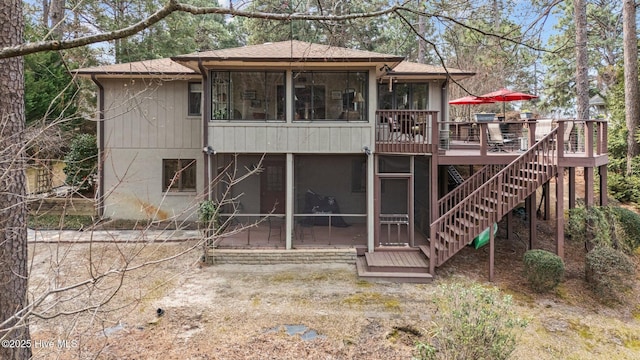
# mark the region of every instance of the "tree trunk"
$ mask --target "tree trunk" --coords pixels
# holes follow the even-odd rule
[[[575,21],[576,31],[576,94],[577,110],[576,117],[580,120],[587,120],[589,117],[589,94],[588,71],[587,42],[587,17],[586,0],[574,0]]]
[[[0,324],[10,319],[27,305],[27,239],[26,218],[24,152],[24,81],[23,60],[20,56],[0,60]],[[2,0],[0,15],[0,48],[22,44],[24,27],[22,7],[22,0]],[[28,359],[32,356],[30,347],[25,346],[30,339],[28,322],[12,320],[0,327],[0,339],[19,341],[0,346],[0,359]]]
[[[65,1],[63,0],[51,0],[50,5],[50,28],[54,38],[57,39],[62,39],[64,34]]]
[[[623,36],[624,58],[624,77],[625,99],[625,118],[628,131],[627,140],[627,162],[626,174],[631,176],[632,170],[632,159],[636,156],[640,154],[640,147],[636,138],[637,131],[640,121],[637,116],[640,116],[640,95],[638,75],[638,50],[636,30],[636,9],[634,0],[624,0],[623,7]]]
[[[418,53],[417,62],[422,64],[426,63],[426,43],[422,38],[418,38]],[[425,17],[422,15],[420,15],[418,21],[418,33],[423,37],[425,36],[426,28],[425,21]]]

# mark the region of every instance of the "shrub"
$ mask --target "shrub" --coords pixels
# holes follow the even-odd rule
[[[611,237],[612,231],[610,213],[607,207],[602,207],[594,206],[587,208],[582,206],[569,210],[569,218],[566,225],[565,231],[573,240],[590,242],[596,245],[606,245],[611,246]]]
[[[91,190],[94,184],[94,178],[97,171],[98,150],[95,136],[90,134],[80,134],[72,140],[69,151],[64,159],[66,165],[64,169],[66,176],[66,184],[77,187],[81,190]]]
[[[543,250],[530,250],[525,253],[524,258],[524,269],[525,275],[532,289],[537,292],[545,292],[555,288],[559,284],[563,277],[565,269],[564,263],[560,257],[550,252]]]
[[[615,222],[614,229],[614,247],[629,255],[634,253],[634,252],[640,245],[640,215],[631,210],[621,207],[611,207],[611,208]]]
[[[638,204],[640,203],[640,176],[636,175],[626,176],[611,172],[607,177],[608,188],[611,195],[620,202],[632,202]]]
[[[201,202],[198,211],[198,218],[200,222],[208,226],[215,218],[217,223],[218,214],[217,211],[218,211],[218,207],[216,203],[210,200],[206,200]],[[215,222],[212,224],[215,225]]]
[[[587,254],[585,262],[585,276],[587,282],[598,297],[603,301],[621,301],[625,292],[630,289],[635,278],[635,267],[632,261],[622,252],[606,246],[597,246]]]
[[[416,352],[420,359],[507,359],[514,350],[516,343],[517,329],[525,327],[526,321],[517,317],[512,304],[512,298],[508,296],[502,296],[497,288],[485,288],[479,285],[465,286],[460,284],[440,285],[434,296],[434,302],[437,309],[433,319],[437,327],[431,343],[417,343]]]
[[[596,246],[599,245],[607,246],[622,251],[627,254],[632,254],[640,245],[640,216],[633,211],[620,207],[608,206],[602,207],[594,206],[589,208],[579,207],[569,210],[569,218],[566,228],[567,235],[578,241],[587,241]]]
[[[214,237],[218,234],[217,233],[220,227],[219,207],[217,203],[211,200],[205,200],[200,203],[198,210],[198,218],[200,226],[204,226],[202,230],[206,238],[205,245],[210,247],[215,245]]]

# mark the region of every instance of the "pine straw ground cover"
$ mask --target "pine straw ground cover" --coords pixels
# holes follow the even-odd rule
[[[468,248],[440,269],[435,284],[409,284],[373,283],[357,279],[354,266],[342,265],[200,266],[197,252],[129,274],[113,299],[99,311],[33,321],[32,338],[42,342],[62,340],[75,341],[66,347],[58,346],[34,349],[35,358],[87,359],[407,359],[413,357],[415,341],[428,341],[432,332],[430,296],[438,284],[456,282],[497,286],[505,293],[513,296],[519,313],[531,322],[519,338],[513,359],[637,359],[640,355],[640,307],[637,296],[630,296],[627,304],[602,305],[596,301],[584,283],[582,265],[583,247],[575,243],[567,247],[567,276],[555,293],[537,294],[528,289],[521,274],[523,247],[520,242],[497,241],[496,281],[492,284],[487,283],[488,255],[486,250]],[[38,245],[32,252],[34,259],[31,286],[34,292],[40,291],[57,279],[60,285],[70,284],[73,278],[85,278],[89,272],[88,253],[92,251],[96,270],[107,268],[115,258],[140,252],[133,263],[169,255],[189,245],[173,243],[154,246],[130,245],[75,245]],[[59,297],[55,309],[60,311],[91,304],[119,286],[118,278],[114,277],[94,289],[85,288],[72,296]],[[303,325],[319,334],[314,340],[303,340],[300,335],[288,335],[284,325]],[[165,312],[160,318],[155,314],[159,307]]]
[[[512,359],[640,359],[640,294],[638,282],[622,304],[600,304],[584,281],[584,244],[567,241],[565,250],[566,278],[555,291],[540,295],[529,289],[522,273],[522,259],[528,239],[525,222],[515,218],[515,240],[505,240],[504,224],[500,224],[496,246],[495,282],[488,283],[488,246],[477,250],[470,247],[464,249],[437,271],[437,280],[432,284],[409,284],[375,283],[358,280],[353,264],[248,266],[234,265],[204,266],[199,263],[200,252],[196,251],[169,261],[158,263],[128,274],[122,284],[118,276],[111,276],[103,283],[81,287],[73,293],[49,297],[50,315],[98,303],[117,289],[115,296],[97,311],[89,311],[76,315],[61,315],[48,320],[37,319],[32,322],[32,339],[41,345],[33,350],[35,357],[42,359],[410,359],[415,355],[415,342],[430,340],[434,329],[431,315],[435,310],[430,300],[438,285],[453,282],[498,287],[503,293],[513,296],[517,312],[530,323],[520,334]],[[75,281],[109,268],[113,263],[127,259],[136,264],[168,256],[188,247],[193,243],[169,243],[156,245],[124,244],[30,245],[32,261],[30,288],[33,296],[50,286],[68,285]],[[553,251],[554,220],[538,224],[541,248]],[[300,334],[288,335],[285,325],[300,325],[319,334],[314,340],[304,340]],[[57,340],[68,340],[68,346],[58,346]],[[158,309],[163,309],[163,316],[155,315]],[[56,343],[51,347],[41,347],[52,342]]]

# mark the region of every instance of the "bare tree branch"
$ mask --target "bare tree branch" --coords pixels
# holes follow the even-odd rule
[[[286,21],[299,20],[309,20],[316,21],[323,20],[342,21],[354,19],[377,17],[395,12],[403,7],[397,5],[377,11],[364,13],[357,13],[341,15],[319,15],[295,13],[291,14],[256,12],[217,7],[199,7],[180,3],[176,0],[170,0],[167,4],[155,13],[133,25],[114,31],[67,40],[53,40],[30,43],[7,47],[0,49],[0,59],[26,55],[43,51],[71,49],[96,43],[119,39],[131,36],[159,22],[174,12],[186,12],[194,15],[215,14],[251,18]]]

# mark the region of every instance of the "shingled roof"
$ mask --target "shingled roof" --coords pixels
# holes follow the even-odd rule
[[[393,77],[397,78],[417,76],[434,76],[442,79],[449,76],[462,77],[474,76],[474,73],[452,68],[409,62],[398,56],[373,52],[305,42],[293,40],[234,48],[215,50],[176,56],[171,58],[148,60],[128,63],[107,65],[78,69],[73,72],[79,75],[94,75],[111,77],[132,76],[147,76],[154,77],[177,76],[196,76],[200,75],[199,64],[210,62],[228,62],[236,64],[240,62],[244,63],[261,62],[332,63],[340,62],[385,64],[389,71],[382,77]]]
[[[72,72],[83,75],[97,74],[95,75],[165,75],[169,76],[174,75],[196,75],[200,73],[171,60],[170,58],[162,58],[164,59],[159,59],[140,61],[120,64],[104,65],[93,67],[78,69]]]
[[[205,61],[269,61],[324,62],[352,62],[356,61],[379,62],[393,62],[398,63],[404,59],[398,56],[367,51],[350,49],[341,47],[317,44],[293,40],[234,48],[207,51],[172,57],[173,61],[184,62],[200,60]]]
[[[400,76],[405,75],[409,76],[422,75],[446,75],[448,74],[454,76],[470,76],[475,75],[475,73],[454,68],[439,66],[403,61],[390,71],[387,75],[394,76]]]

